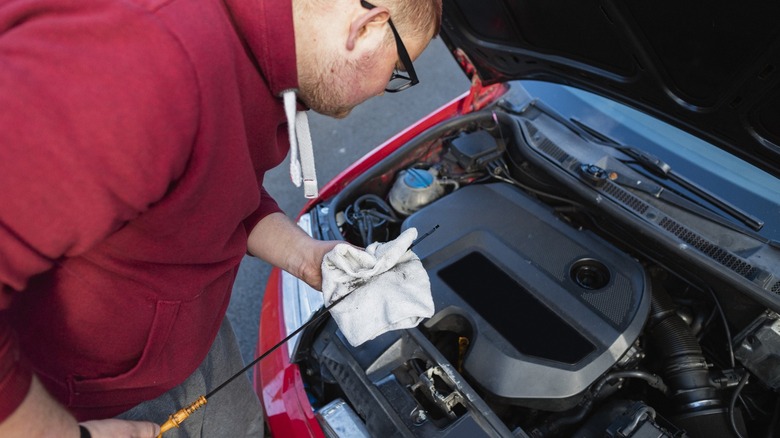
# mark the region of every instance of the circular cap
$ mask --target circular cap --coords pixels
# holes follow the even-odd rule
[[[434,178],[433,175],[426,171],[421,169],[409,169],[404,177],[405,184],[411,188],[418,189],[426,188],[431,186]]]

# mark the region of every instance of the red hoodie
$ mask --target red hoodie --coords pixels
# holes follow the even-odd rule
[[[0,0],[0,325],[0,422],[13,412],[28,391],[32,371],[79,420],[113,416],[178,384],[194,371],[205,356],[223,318],[249,231],[263,217],[279,208],[261,187],[264,172],[280,163],[288,152],[287,130],[280,92],[297,86],[291,0]]]

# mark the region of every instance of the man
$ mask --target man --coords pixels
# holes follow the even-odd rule
[[[262,187],[263,173],[283,161],[296,137],[292,119],[284,110],[282,95],[291,103],[340,118],[362,101],[382,93],[398,72],[408,70],[439,28],[441,0],[382,0],[370,3],[353,0],[0,0],[0,325],[0,437],[154,436],[160,428],[152,422],[120,420],[115,417],[157,422],[191,400],[187,390],[207,391],[222,382],[212,372],[232,373],[236,369],[224,360],[233,342],[223,318],[239,262],[246,251],[298,276],[314,287],[321,287],[321,259],[336,243],[312,240],[289,221]],[[233,436],[230,428],[245,430],[262,421],[256,398],[230,406],[231,399],[241,400],[252,389],[236,381],[233,395],[210,401],[197,432],[209,436]]]

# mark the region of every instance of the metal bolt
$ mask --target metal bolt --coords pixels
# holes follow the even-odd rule
[[[426,421],[427,421],[427,412],[424,410],[419,409],[415,409],[411,414],[411,418],[414,424],[418,426],[422,424]]]

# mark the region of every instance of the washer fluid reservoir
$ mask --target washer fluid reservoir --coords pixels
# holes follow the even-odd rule
[[[443,195],[445,191],[445,185],[449,184],[438,177],[438,172],[435,168],[425,169],[412,168],[399,172],[395,182],[388,195],[390,205],[399,213],[403,215],[410,215]]]

